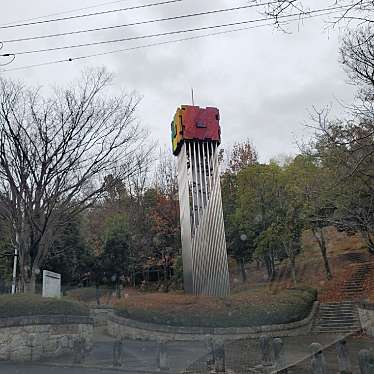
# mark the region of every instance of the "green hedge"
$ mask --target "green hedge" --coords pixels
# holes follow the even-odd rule
[[[209,311],[205,310],[201,311],[199,307],[193,308],[189,308],[181,312],[176,313],[173,309],[172,304],[170,304],[170,310],[161,309],[139,308],[134,305],[129,306],[124,300],[113,307],[117,315],[140,321],[174,326],[197,327],[254,327],[263,325],[284,324],[301,320],[307,317],[310,313],[317,296],[316,291],[311,289],[289,289],[271,298],[269,303],[259,304],[253,304],[248,301],[242,303],[234,302],[230,302],[230,298],[225,300],[225,308],[218,311],[214,309],[214,305]],[[222,306],[222,299],[217,299],[218,303]]]
[[[19,294],[15,295],[0,295],[0,318],[11,317],[46,315],[58,315],[81,316],[88,316],[89,312],[88,307],[80,303],[71,300],[48,298],[43,298],[39,295],[27,294]]]

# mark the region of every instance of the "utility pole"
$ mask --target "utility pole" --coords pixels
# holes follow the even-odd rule
[[[19,235],[19,231],[17,227],[17,223],[15,222],[14,221],[13,226],[15,232],[14,255],[13,267],[12,282],[12,286],[11,293],[14,294],[16,293],[17,277],[17,265],[19,250],[20,239]],[[16,195],[13,190],[11,194],[12,198],[12,203],[15,204],[16,209],[17,207],[17,199]]]
[[[19,239],[19,235],[16,229],[16,240],[14,254],[13,270],[12,283],[12,294],[15,294],[16,292],[16,286],[17,268],[18,251]]]

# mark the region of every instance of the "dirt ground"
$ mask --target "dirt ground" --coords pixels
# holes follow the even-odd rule
[[[360,263],[370,262],[374,263],[374,256],[369,254],[361,238],[357,235],[350,236],[345,233],[338,232],[333,228],[327,228],[326,233],[327,238],[328,258],[333,277],[330,281],[327,279],[322,257],[318,246],[309,232],[304,233],[304,239],[303,252],[297,256],[296,265],[296,270],[297,286],[307,286],[315,288],[319,291],[319,300],[322,302],[334,302],[344,300],[341,290],[343,285],[346,280],[350,279]],[[277,264],[277,273],[274,281],[270,283],[267,280],[266,268],[255,262],[248,264],[246,269],[247,281],[243,283],[240,274],[234,261],[230,262],[230,269],[232,289],[233,292],[238,292],[262,285],[267,287],[272,292],[276,292],[281,289],[292,287],[294,286],[291,276],[291,270],[288,261],[286,260],[281,263]],[[374,273],[372,270],[367,276],[364,286],[365,291],[361,297],[365,299],[374,300]]]

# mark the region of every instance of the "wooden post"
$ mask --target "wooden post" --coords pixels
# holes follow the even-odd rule
[[[371,350],[363,349],[359,351],[359,360],[360,374],[374,374],[374,352]]]
[[[124,344],[122,340],[121,339],[114,341],[113,350],[113,366],[116,367],[121,367],[123,364],[123,353]]]
[[[225,351],[224,342],[221,340],[215,340],[214,343],[214,368],[216,373],[225,373]]]
[[[158,342],[158,356],[157,360],[158,364],[158,369],[161,371],[165,371],[169,370],[167,363],[167,343],[164,341],[160,339]]]
[[[285,355],[283,342],[281,338],[274,338],[273,340],[273,344],[274,358],[275,364],[274,368],[277,373],[282,374],[287,374],[288,372],[286,359]]]
[[[310,349],[313,355],[312,354],[311,363],[312,373],[315,374],[327,374],[326,367],[326,361],[323,353],[321,344],[317,343],[312,343],[310,347]]]
[[[212,337],[208,337],[208,338],[206,341],[206,347],[209,353],[208,356],[206,364],[207,364],[207,370],[210,371],[214,370],[215,362],[214,344],[213,341]]]
[[[268,336],[261,336],[259,340],[259,342],[261,353],[261,357],[262,365],[265,366],[272,366],[272,351],[271,338]]]
[[[337,356],[338,358],[339,373],[342,374],[352,374],[351,361],[350,363],[349,353],[347,347],[347,343],[345,339],[341,339],[343,340],[338,341],[336,345]]]

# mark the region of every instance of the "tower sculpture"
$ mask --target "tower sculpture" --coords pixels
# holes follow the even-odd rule
[[[219,109],[213,108],[200,108],[196,106],[184,105],[178,108],[171,126],[173,153],[177,159],[182,249],[184,280],[184,287],[186,292],[198,295],[219,296],[226,296],[230,293],[228,266],[222,204],[218,159],[218,150],[221,140]]]

